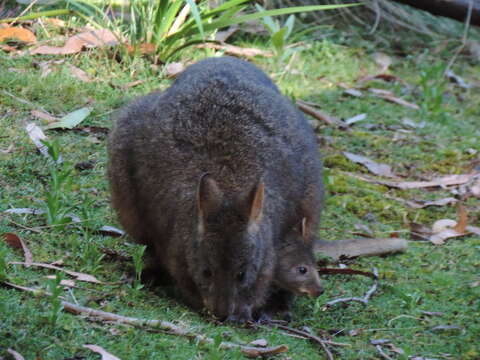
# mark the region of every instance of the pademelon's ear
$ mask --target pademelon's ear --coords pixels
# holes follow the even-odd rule
[[[215,213],[220,210],[221,205],[223,197],[223,192],[218,186],[217,182],[213,178],[212,176],[207,173],[202,175],[199,182],[197,189],[197,207],[199,220],[199,224],[203,224],[205,219],[210,215]]]
[[[305,244],[310,244],[310,236],[311,236],[307,217],[303,217],[301,223],[301,235],[303,240]]]
[[[264,200],[265,194],[265,190],[264,181],[260,180],[253,188],[250,194],[249,199],[249,206],[248,223],[249,229],[253,230],[258,228],[262,218],[263,212]]]

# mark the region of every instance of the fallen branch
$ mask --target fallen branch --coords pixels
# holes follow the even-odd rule
[[[153,329],[164,331],[170,334],[189,338],[194,340],[198,343],[210,344],[214,344],[214,339],[195,333],[184,327],[178,326],[171,322],[159,320],[152,320],[127,317],[116,314],[90,308],[74,304],[63,300],[61,303],[65,311],[78,315],[81,314],[94,317],[103,321],[111,321],[122,324],[125,324],[141,328],[147,327]],[[229,342],[221,342],[219,348],[227,350],[232,349],[239,348],[244,355],[251,358],[260,357],[266,357],[276,355],[288,351],[287,345],[281,345],[273,347],[267,347],[263,348],[243,345]],[[17,285],[7,282],[2,282],[3,284],[20,290],[37,293],[39,293],[33,289]]]
[[[349,127],[345,122],[338,118],[329,115],[313,107],[308,103],[301,100],[296,100],[296,104],[301,111],[313,117],[318,120],[322,121],[329,125],[338,127],[344,129]]]
[[[343,269],[339,268],[318,268],[317,270],[320,274],[329,275],[339,275],[337,274],[346,275],[360,275],[372,278],[372,279],[376,279],[376,275],[371,272],[368,272],[357,270],[347,268]]]
[[[359,302],[365,304],[363,305],[367,305],[370,298],[377,289],[378,287],[378,270],[375,268],[373,268],[372,271],[375,277],[374,279],[374,283],[370,289],[368,290],[363,298],[357,297],[341,298],[330,301],[325,304],[325,309],[334,305],[335,304],[345,302]]]

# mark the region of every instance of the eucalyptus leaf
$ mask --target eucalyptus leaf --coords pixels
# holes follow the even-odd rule
[[[67,129],[72,129],[83,121],[90,114],[93,109],[92,107],[84,107],[74,111],[70,113],[63,117],[60,121],[53,123],[49,125],[45,128],[46,130],[62,128]]]

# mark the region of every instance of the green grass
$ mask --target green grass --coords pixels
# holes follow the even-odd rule
[[[391,165],[396,173],[412,179],[420,179],[438,174],[465,173],[478,158],[480,151],[480,89],[476,88],[465,90],[448,84],[440,111],[432,111],[421,91],[421,71],[435,62],[446,64],[454,53],[446,51],[439,53],[414,47],[409,57],[395,59],[390,71],[413,86],[404,95],[402,85],[375,81],[371,86],[389,89],[424,108],[416,111],[365,94],[363,98],[353,98],[344,94],[338,83],[353,85],[357,78],[375,72],[376,66],[372,59],[371,41],[354,34],[346,41],[339,32],[331,38],[315,42],[291,63],[291,71],[285,72],[286,65],[273,59],[255,59],[256,63],[272,75],[285,94],[320,104],[325,112],[344,118],[366,112],[367,118],[345,131],[322,125],[320,133],[326,168],[328,191],[320,236],[330,240],[352,237],[355,224],[365,224],[380,238],[396,231],[408,238],[407,220],[430,224],[441,218],[456,218],[454,207],[411,209],[386,197],[385,193],[408,199],[430,199],[448,196],[448,191],[391,190],[346,176],[344,171],[364,173],[365,169],[346,160],[341,153],[348,150]],[[314,331],[341,332],[333,339],[352,346],[335,348],[335,359],[377,359],[378,355],[370,339],[389,339],[406,353],[391,356],[401,360],[413,355],[445,359],[480,359],[480,287],[470,285],[478,280],[480,237],[470,236],[451,240],[440,248],[424,242],[411,242],[407,253],[384,258],[358,259],[352,266],[366,270],[377,266],[381,276],[380,288],[367,306],[355,303],[323,310],[323,303],[338,297],[360,296],[372,285],[369,279],[346,276],[325,277],[326,291],[319,299],[299,299],[295,305],[293,327],[309,326]],[[63,228],[49,227],[43,215],[0,215],[0,232],[14,232],[26,241],[36,262],[62,261],[67,269],[93,274],[105,284],[99,285],[77,282],[78,287],[61,294],[71,302],[128,316],[177,321],[213,338],[230,336],[231,341],[244,343],[265,337],[271,345],[286,343],[290,349],[281,359],[323,359],[322,350],[303,340],[289,337],[276,330],[264,329],[254,330],[212,323],[209,319],[193,312],[167,295],[164,289],[148,287],[136,290],[122,280],[134,274],[133,263],[109,258],[101,250],[110,249],[132,256],[137,248],[126,240],[98,235],[95,230],[106,224],[117,225],[110,203],[105,173],[106,159],[105,137],[72,131],[48,131],[47,136],[58,141],[64,160],[73,164],[92,160],[94,167],[86,171],[73,170],[71,190],[62,199],[84,223]],[[120,64],[100,50],[69,57],[44,79],[34,63],[50,57],[11,57],[0,51],[0,149],[4,150],[13,144],[11,153],[0,152],[0,211],[15,207],[42,207],[49,189],[51,163],[36,152],[24,129],[25,124],[33,119],[29,111],[42,108],[57,116],[62,116],[93,101],[93,112],[82,125],[111,127],[111,112],[136,96],[167,87],[172,82],[163,76],[162,68],[137,58]],[[9,359],[5,348],[13,348],[29,359],[100,358],[81,345],[97,344],[122,359],[239,359],[244,357],[237,351],[218,350],[213,344],[200,346],[186,339],[113,324],[107,324],[62,312],[53,322],[54,303],[48,298],[0,286],[0,355]],[[9,281],[26,286],[47,288],[51,270],[9,264],[6,269]],[[453,69],[467,81],[478,81],[479,64],[460,57]],[[68,63],[82,68],[96,81],[84,84],[69,75]],[[0,254],[7,261],[22,261],[22,254],[0,242]],[[478,200],[470,199],[467,204],[471,225],[480,223]],[[211,55],[210,51],[190,49],[180,59],[185,62]],[[265,47],[265,39],[237,36],[237,44]],[[426,122],[425,127],[404,132],[403,117]],[[434,332],[430,329],[438,325],[459,325],[461,330]],[[125,91],[120,86],[139,79],[146,81]],[[421,310],[444,312],[443,317],[427,317]],[[382,51],[393,55],[393,50],[383,45]],[[28,100],[33,106],[23,104],[19,99]],[[429,86],[439,86],[433,78]],[[40,125],[46,125],[42,120],[33,120]],[[31,231],[14,223],[38,230]],[[347,336],[352,329],[357,336]]]

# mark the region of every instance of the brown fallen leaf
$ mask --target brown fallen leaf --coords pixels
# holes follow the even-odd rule
[[[21,248],[23,250],[25,262],[25,267],[29,267],[31,266],[33,261],[32,258],[32,254],[28,247],[27,247],[25,243],[20,237],[13,233],[4,233],[3,236],[6,243],[12,247],[19,249]]]
[[[468,215],[464,206],[460,203],[459,202],[457,215],[458,217],[457,224],[455,225],[453,229],[459,233],[465,233],[467,225],[468,225]]]
[[[432,230],[428,226],[421,224],[413,222],[409,224],[410,229],[411,233],[411,237],[414,239],[419,240],[428,240],[429,238],[432,234]]]
[[[93,276],[88,274],[67,270],[63,268],[49,264],[43,263],[33,263],[30,265],[34,266],[46,268],[50,269],[64,272],[72,276],[76,277],[78,281],[90,282],[91,283],[102,284],[102,282],[97,279]],[[10,262],[10,264],[15,265],[22,265],[26,266],[24,262]]]
[[[406,189],[412,189],[434,187],[443,187],[464,184],[468,182],[475,174],[469,174],[449,175],[434,179],[430,181],[392,181],[375,179],[371,178],[366,175],[363,175],[346,172],[347,175],[357,178],[361,180],[386,186],[405,190]]]
[[[392,173],[391,166],[384,164],[375,162],[372,160],[364,156],[351,153],[347,152],[342,153],[351,161],[363,165],[371,172],[376,175],[381,176],[392,178],[396,178],[396,175]]]
[[[272,57],[273,53],[269,51],[262,50],[257,48],[244,48],[228,44],[206,43],[197,45],[198,48],[208,48],[212,49],[221,50],[225,52],[225,54],[242,57],[251,58],[257,56]]]
[[[171,78],[175,77],[179,74],[185,70],[185,66],[181,63],[177,62],[173,62],[165,66],[164,71],[164,72],[167,77],[167,78]]]
[[[68,67],[72,76],[84,82],[90,82],[92,81],[85,71],[73,65],[69,64]]]
[[[37,118],[47,121],[48,123],[55,122],[60,120],[60,118],[53,116],[50,114],[46,112],[38,110],[32,110],[31,113],[31,115]]]
[[[340,128],[348,128],[348,126],[345,122],[340,119],[333,116],[327,114],[313,107],[312,104],[301,100],[297,100],[296,103],[299,109],[305,113],[315,118],[328,124],[329,125],[336,126]]]
[[[52,25],[58,27],[65,27],[66,24],[65,21],[61,20],[62,19],[56,18],[46,17],[43,21],[47,24]]]
[[[15,360],[24,360],[24,357],[19,353],[12,349],[8,348],[7,351],[8,353],[12,355]]]
[[[407,84],[406,83],[403,79],[391,74],[382,73],[378,74],[365,76],[357,80],[357,84],[363,84],[370,81],[378,79],[381,80],[388,82],[398,82],[403,84]]]
[[[0,42],[4,42],[10,40],[16,41],[20,41],[26,43],[36,43],[36,37],[31,31],[21,27],[7,27],[0,29]]]
[[[134,87],[146,82],[146,80],[135,80],[121,86],[119,87],[123,90],[126,90],[130,88]]]
[[[75,35],[69,38],[62,47],[57,47],[45,45],[34,48],[29,52],[33,55],[37,54],[60,55],[74,54],[81,51],[85,48],[91,48],[118,45],[118,38],[108,29],[95,29],[97,30],[88,31]]]
[[[121,359],[109,353],[101,347],[97,345],[85,344],[87,345],[83,345],[83,347],[88,349],[101,355],[102,356],[102,360],[119,360]]]
[[[393,92],[386,90],[382,89],[370,88],[368,90],[376,96],[385,100],[407,107],[417,110],[421,109],[420,108],[419,106],[413,103],[408,102],[402,99],[395,96]]]
[[[155,44],[151,43],[142,43],[137,46],[129,45],[127,45],[127,49],[128,53],[133,54],[138,53],[142,55],[148,55],[153,54],[156,52],[157,48]]]

